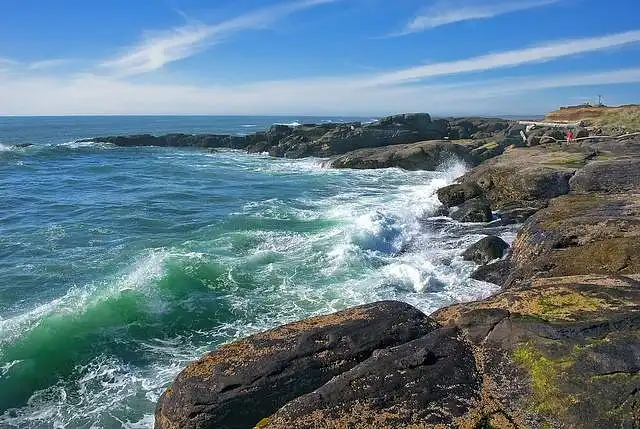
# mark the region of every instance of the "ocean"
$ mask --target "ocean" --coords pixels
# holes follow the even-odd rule
[[[75,143],[77,139],[119,134],[184,132],[245,133],[266,129],[270,124],[352,120],[356,118],[234,117],[0,117],[0,428],[151,428],[156,399],[184,365],[219,345],[291,321],[383,299],[403,300],[428,313],[447,305],[489,296],[497,287],[470,279],[474,264],[462,261],[461,252],[487,232],[477,225],[463,226],[435,214],[438,204],[434,192],[465,172],[466,166],[452,159],[437,172],[410,172],[394,169],[359,171],[327,169],[320,159],[287,160],[229,150],[214,151],[170,148],[124,148],[92,143]],[[494,231],[511,242],[515,229],[503,228]]]

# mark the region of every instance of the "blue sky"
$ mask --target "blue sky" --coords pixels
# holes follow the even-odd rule
[[[602,95],[606,104],[640,103],[640,0],[349,0],[111,0],[105,3],[82,0],[0,0],[0,115],[123,114],[295,114],[376,115],[409,111],[425,111],[440,115],[534,114],[551,110],[560,105],[581,103]]]

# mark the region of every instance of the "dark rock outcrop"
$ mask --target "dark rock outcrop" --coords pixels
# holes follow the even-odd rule
[[[273,429],[350,428],[382,427],[387,428],[430,427],[455,427],[469,409],[469,405],[479,399],[480,381],[476,369],[473,355],[460,336],[457,329],[443,328],[434,331],[409,343],[376,352],[372,357],[350,370],[336,377],[315,391],[291,401],[272,416],[264,420],[260,427]]]
[[[640,421],[640,317],[640,276],[591,276],[536,279],[529,288],[505,291],[487,300],[445,308],[432,315],[441,323],[460,328],[472,346],[483,381],[482,398],[477,409],[471,412],[464,428],[587,428],[600,429],[637,427]]]
[[[338,168],[370,169],[396,167],[408,170],[435,170],[443,164],[454,159],[458,159],[475,166],[478,161],[468,146],[447,141],[426,141],[404,145],[387,146],[373,149],[363,149],[352,152],[334,159],[330,163],[331,167]]]
[[[505,251],[509,250],[509,246],[502,238],[495,236],[488,236],[475,243],[465,250],[462,255],[464,260],[468,261],[472,261],[479,265],[484,265],[494,260],[503,258]]]
[[[492,219],[491,205],[487,199],[483,197],[478,197],[467,201],[451,210],[451,218],[460,222],[478,223],[483,222],[490,222]]]
[[[500,260],[493,263],[479,267],[472,273],[471,278],[477,280],[495,284],[500,286],[504,284],[511,272],[511,263],[507,260]]]
[[[467,118],[446,120],[442,119],[434,120],[426,113],[412,113],[386,117],[374,122],[364,124],[359,122],[341,123],[304,124],[299,126],[273,125],[269,130],[248,135],[184,134],[172,134],[157,136],[146,134],[142,135],[98,137],[80,141],[93,141],[113,144],[119,146],[145,146],[244,149],[251,153],[261,153],[266,152],[275,157],[299,158],[312,156],[321,157],[329,157],[344,154],[361,149],[410,144],[425,141],[464,138],[464,142],[473,151],[472,158],[483,160],[502,153],[508,145],[517,140],[518,127],[512,122],[499,119]]]
[[[595,156],[593,152],[585,151],[578,149],[570,151],[557,147],[538,146],[531,148],[517,148],[509,150],[497,157],[489,160],[472,170],[460,179],[463,183],[472,182],[479,184],[495,209],[509,209],[527,207],[537,208],[545,206],[549,199],[569,193],[569,181],[578,169],[584,166],[588,160]]]
[[[439,325],[408,304],[386,301],[354,308],[331,315],[318,317],[283,326],[221,347],[186,367],[160,398],[156,412],[156,428],[162,429],[215,428],[251,428],[263,418],[270,416],[289,401],[318,389],[334,377],[348,371],[371,358],[375,351],[411,342],[437,329]]]
[[[448,208],[460,205],[461,204],[470,199],[481,196],[483,192],[481,188],[475,183],[471,182],[460,184],[454,184],[438,189],[437,194],[439,200],[444,206]]]
[[[640,157],[623,157],[610,160],[596,161],[589,164],[577,172],[571,179],[569,183],[572,192],[580,193],[593,192],[600,192],[611,193],[631,191],[636,191],[640,192]]]
[[[624,194],[597,194],[567,195],[553,199],[547,208],[539,211],[526,222],[513,243],[511,260],[514,270],[505,286],[515,286],[536,277],[549,277],[594,274],[631,274],[640,272],[640,194],[628,193]]]

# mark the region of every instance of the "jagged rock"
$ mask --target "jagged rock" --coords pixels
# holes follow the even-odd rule
[[[468,146],[447,141],[428,141],[411,144],[388,146],[372,149],[361,149],[336,158],[331,161],[331,167],[338,168],[370,169],[396,167],[408,170],[435,170],[444,163],[452,160],[458,159],[473,165],[477,164],[477,159],[472,155],[471,150]]]
[[[514,270],[505,284],[506,287],[512,287],[536,277],[548,277],[593,274],[628,274],[640,272],[640,194],[627,193],[625,194],[600,194],[566,195],[553,199],[547,208],[541,210],[527,220],[513,243],[511,260]]]
[[[509,260],[501,260],[490,264],[479,267],[472,273],[471,278],[477,280],[495,284],[501,286],[507,279],[511,271],[511,266]]]
[[[486,300],[453,306],[438,311],[432,316],[442,323],[460,328],[471,343],[484,380],[481,400],[477,407],[459,427],[470,428],[500,427],[541,429],[550,428],[588,428],[592,429],[635,428],[640,421],[640,374],[640,276],[589,276],[536,279],[529,288],[505,291]],[[505,425],[487,426],[492,419]]]
[[[288,402],[318,389],[334,377],[346,372],[370,358],[374,352],[407,343],[438,329],[439,325],[416,309],[404,303],[386,301],[348,309],[332,315],[313,318],[280,327],[221,347],[186,367],[160,398],[156,411],[156,429],[215,428],[251,428],[262,419],[271,415]]]
[[[511,209],[521,207],[539,208],[545,205],[552,198],[569,192],[569,181],[577,169],[585,165],[588,160],[594,156],[593,152],[579,149],[569,151],[540,146],[531,148],[516,148],[508,150],[503,154],[483,163],[466,174],[460,179],[463,183],[474,182],[480,185],[494,208],[499,209]]]
[[[478,197],[467,201],[455,208],[451,212],[451,218],[460,222],[490,222],[492,219],[491,205],[487,199],[483,197]]]
[[[470,199],[478,197],[482,195],[482,190],[474,181],[462,184],[454,184],[438,189],[437,194],[439,201],[446,207],[450,208],[461,204]]]
[[[634,157],[632,158],[621,158],[610,160],[592,162],[577,172],[571,179],[569,183],[572,192],[582,193],[589,192],[613,192],[640,191],[640,157]]]
[[[445,328],[436,330],[412,342],[377,352],[372,357],[350,370],[341,374],[313,392],[291,401],[272,416],[264,420],[259,427],[273,429],[352,428],[367,428],[372,427],[395,428],[418,427],[422,428],[454,427],[479,397],[480,383],[472,353],[460,337],[456,329]]]
[[[504,252],[509,249],[509,245],[502,239],[496,236],[488,236],[475,243],[465,250],[462,255],[464,260],[468,261],[472,261],[479,265],[484,265],[494,260],[502,258],[504,256]]]

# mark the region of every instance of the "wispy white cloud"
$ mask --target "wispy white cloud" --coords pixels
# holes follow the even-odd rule
[[[496,16],[523,10],[535,8],[557,3],[563,0],[517,0],[493,2],[489,2],[486,0],[481,0],[482,2],[448,0],[446,1],[441,1],[432,7],[425,10],[408,22],[404,30],[396,35],[405,35],[423,31],[433,28],[458,22],[473,20],[494,18]]]
[[[103,67],[110,70],[114,75],[122,77],[145,73],[159,69],[169,63],[187,58],[210,46],[220,42],[230,35],[245,30],[252,30],[264,28],[278,20],[299,11],[323,4],[332,3],[341,0],[300,0],[293,2],[285,3],[253,11],[229,20],[212,25],[200,24],[190,24],[167,31],[150,35],[142,42],[133,46],[120,56],[102,63]]]
[[[468,113],[486,114],[486,98],[492,98],[494,109],[508,98],[521,93],[541,91],[552,88],[589,87],[640,82],[640,68],[633,68],[566,75],[534,76],[527,78],[503,78],[499,80],[464,80],[462,75],[452,84],[438,83],[437,76],[454,75],[518,66],[604,50],[640,42],[640,30],[597,37],[553,42],[535,47],[489,54],[478,57],[414,67],[387,72],[333,76],[310,77],[278,81],[260,81],[229,85],[216,84],[196,85],[183,83],[161,84],[134,82],[107,75],[48,73],[42,72],[24,73],[24,67],[14,68],[7,72],[0,71],[6,77],[0,80],[0,114],[277,114],[289,113],[298,114],[380,114],[400,111],[439,110],[435,112],[461,112],[457,108],[463,105]],[[513,112],[512,106],[507,104],[503,112]]]
[[[64,59],[51,59],[47,60],[43,60],[34,62],[28,64],[26,68],[33,71],[38,70],[46,70],[63,66],[70,63],[72,60]]]
[[[381,74],[362,80],[361,84],[371,86],[401,84],[417,81],[432,77],[482,71],[519,66],[530,63],[543,62],[580,54],[595,52],[640,42],[640,31],[636,30],[599,37],[568,40],[549,43],[533,47],[489,54],[468,59],[424,65]]]

